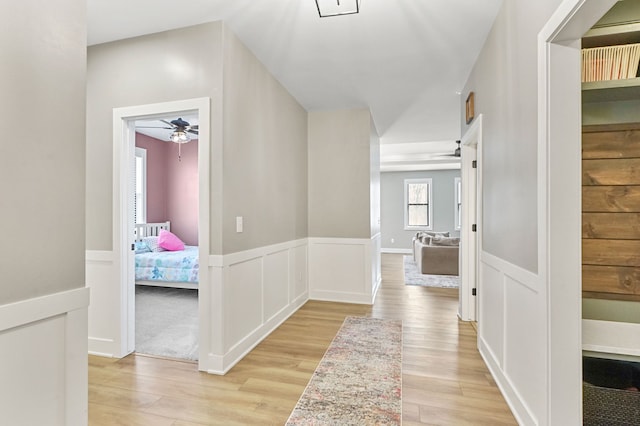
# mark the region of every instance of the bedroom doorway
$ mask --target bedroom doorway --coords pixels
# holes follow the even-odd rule
[[[135,164],[131,190],[134,194],[134,225],[131,229],[135,237],[134,298],[135,302],[134,345],[135,353],[193,361],[198,361],[198,155],[199,118],[196,110],[160,117],[142,117],[135,120]]]
[[[157,356],[198,361],[200,367],[209,346],[207,338],[210,334],[208,268],[199,266],[208,264],[209,241],[209,98],[188,100],[114,109],[114,248],[118,248],[115,259],[119,260],[120,290],[120,310],[123,353],[137,352]],[[167,140],[173,136],[181,138],[174,141]]]

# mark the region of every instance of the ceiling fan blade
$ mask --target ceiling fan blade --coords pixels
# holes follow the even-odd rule
[[[141,128],[139,129],[146,128],[164,129],[166,129],[170,130],[174,128],[172,127],[166,127],[148,126],[136,126],[136,128]]]
[[[191,125],[190,128],[193,129],[198,130],[199,126],[200,125],[195,124],[197,125]]]
[[[188,129],[187,132],[198,135],[200,133],[196,130],[192,129]]]
[[[171,129],[175,127],[172,123],[166,120],[162,119],[160,120],[158,120],[170,126]]]

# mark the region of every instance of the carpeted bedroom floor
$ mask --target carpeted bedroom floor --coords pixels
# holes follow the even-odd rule
[[[198,290],[145,286],[137,285],[136,291],[135,351],[138,353],[173,358],[192,360],[198,360]]]

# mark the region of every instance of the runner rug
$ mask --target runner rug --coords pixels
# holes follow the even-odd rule
[[[388,425],[401,425],[402,353],[402,321],[360,317],[347,317],[316,369],[310,381],[288,420],[287,425],[361,425],[365,424]]]

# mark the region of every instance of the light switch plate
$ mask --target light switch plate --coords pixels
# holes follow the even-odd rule
[[[242,216],[238,216],[237,218],[236,216],[236,232],[239,233],[243,232],[243,218]]]

